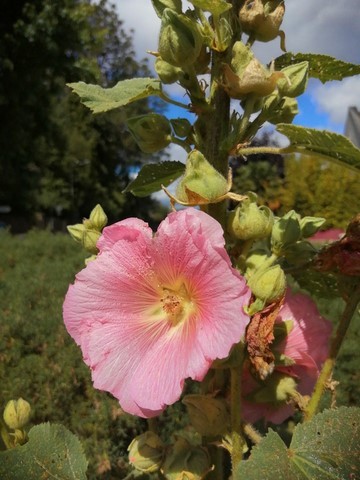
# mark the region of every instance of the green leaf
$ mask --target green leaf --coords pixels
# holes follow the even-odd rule
[[[345,479],[354,479],[359,478],[360,472],[360,408],[341,407],[333,410],[327,410],[315,416],[311,421],[298,425],[295,430],[289,450],[295,454],[290,457],[293,463],[300,470],[306,473],[305,478],[309,479],[316,478],[316,480]]]
[[[130,192],[134,195],[140,197],[147,196],[161,189],[161,185],[166,186],[173,182],[185,172],[185,165],[178,161],[166,161],[155,164],[150,164],[143,166],[137,177],[127,186],[124,192]]]
[[[34,480],[45,479],[68,480],[86,480],[87,461],[78,438],[69,431],[64,426],[53,424],[45,423],[33,427],[29,432],[29,441],[24,445],[0,453],[0,478],[3,480]]]
[[[117,108],[122,107],[132,102],[154,95],[161,93],[161,84],[159,80],[151,78],[135,78],[133,79],[119,81],[113,88],[103,88],[98,85],[87,84],[83,82],[71,83],[67,84],[80,98],[82,103],[95,113],[105,112]]]
[[[309,76],[318,79],[323,83],[334,80],[341,80],[344,78],[360,74],[360,65],[345,62],[326,55],[314,54],[309,53],[309,54],[298,53],[296,54],[289,52],[275,59],[275,63],[276,71],[296,63],[305,61],[309,62]]]
[[[318,297],[325,298],[333,298],[339,295],[338,279],[336,275],[332,273],[319,272],[309,268],[291,272],[291,275],[296,281],[301,288],[306,290],[313,295]]]
[[[272,430],[270,430],[264,439],[258,445],[253,448],[251,455],[248,460],[242,462],[234,476],[234,480],[282,480],[297,480],[292,471],[288,456],[288,451],[285,444],[277,433]]]
[[[234,476],[234,480],[315,480],[339,480],[359,478],[360,470],[360,409],[353,407],[340,407],[339,409],[327,410],[317,415],[309,422],[297,425],[289,449],[277,433],[271,430],[263,440],[254,448],[248,460],[242,462]]]
[[[232,8],[232,5],[225,0],[190,0],[190,1],[194,6],[206,11],[208,11],[213,14],[213,15],[218,16]]]
[[[280,133],[288,137],[291,145],[283,150],[288,153],[294,152],[306,154],[316,154],[326,158],[328,160],[333,161],[341,165],[345,164],[349,167],[357,171],[360,169],[360,150],[353,145],[351,141],[342,135],[324,130],[319,130],[292,125],[284,123],[281,123],[276,126],[276,130]]]

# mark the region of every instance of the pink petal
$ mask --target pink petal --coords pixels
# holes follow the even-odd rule
[[[104,228],[102,234],[97,243],[97,247],[99,248],[100,252],[110,249],[118,240],[126,240],[130,242],[136,241],[139,235],[150,238],[152,237],[152,231],[146,222],[136,218],[129,218]]]
[[[244,280],[230,265],[230,261],[223,246],[224,242],[220,225],[207,215],[192,208],[170,214],[160,226],[154,239],[147,225],[135,219],[124,221],[107,228],[99,241],[100,255],[76,276],[75,285],[70,287],[64,303],[64,320],[69,332],[81,347],[86,363],[91,367],[94,386],[110,392],[118,398],[123,409],[130,413],[146,417],[155,415],[180,397],[185,379],[189,377],[199,380],[203,378],[214,359],[226,357],[234,343],[238,342],[243,335],[249,319],[242,310],[251,296]],[[170,288],[174,285],[185,285],[193,306],[189,318],[173,324],[159,302],[164,289]]]

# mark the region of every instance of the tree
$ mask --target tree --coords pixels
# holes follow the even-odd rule
[[[131,37],[125,33],[113,7],[104,0],[95,5],[88,0],[36,0],[31,2],[24,0],[14,3],[6,0],[2,10],[12,12],[0,19],[0,110],[6,126],[0,133],[0,204],[10,205],[14,214],[28,214],[38,211],[52,214],[55,208],[62,210],[75,220],[80,215],[86,215],[94,204],[101,201],[109,213],[119,217],[126,201],[120,194],[128,179],[128,165],[141,163],[142,155],[124,128],[124,113],[119,111],[105,117],[101,116],[94,117],[71,95],[65,83],[80,80],[99,83],[103,86],[111,86],[119,80],[147,74],[146,64],[134,61]],[[132,107],[132,114],[147,112],[147,102],[142,102]],[[130,204],[133,209],[137,204],[136,200]]]
[[[307,215],[318,216],[327,218],[326,228],[332,227],[345,228],[351,218],[357,214],[360,202],[359,182],[360,178],[359,173],[326,161],[322,161],[311,156],[300,156],[292,155],[285,159],[285,180],[278,193],[283,210],[295,209],[300,215]]]

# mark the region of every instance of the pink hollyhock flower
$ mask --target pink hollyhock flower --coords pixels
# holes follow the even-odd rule
[[[331,323],[320,315],[316,305],[310,297],[300,293],[294,294],[288,289],[285,299],[275,323],[275,333],[277,327],[285,326],[286,321],[290,331],[284,338],[275,339],[272,350],[275,356],[275,370],[264,383],[256,381],[250,374],[248,369],[244,370],[243,383],[244,402],[243,406],[245,420],[252,423],[262,418],[273,423],[279,424],[294,413],[294,407],[285,401],[272,402],[270,397],[275,396],[276,387],[281,392],[280,380],[285,374],[295,380],[297,384],[297,391],[302,395],[310,395],[315,385],[322,364],[327,357],[329,350],[329,344],[332,328]],[[282,389],[291,387],[291,382],[295,387],[295,382],[287,381]]]
[[[203,212],[190,208],[169,215],[160,225],[155,236],[147,224],[140,219],[130,218],[105,228],[97,244],[100,251],[98,257],[76,276],[75,284],[69,287],[63,307],[65,325],[70,334],[82,349],[84,360],[90,367],[95,388],[110,392],[117,398],[125,411],[139,416],[150,417],[158,414],[166,407],[179,399],[186,378],[202,380],[214,359],[228,356],[231,347],[241,339],[249,320],[243,309],[251,296],[244,280],[232,266],[225,249],[222,229],[216,221]]]

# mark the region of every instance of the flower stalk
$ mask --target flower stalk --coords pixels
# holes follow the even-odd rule
[[[331,343],[329,355],[324,363],[313,392],[309,402],[304,412],[304,421],[309,421],[317,412],[322,395],[329,381],[330,381],[337,357],[349,327],[352,318],[360,301],[360,284],[351,294],[347,302],[339,323],[338,327]]]

